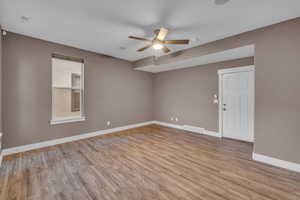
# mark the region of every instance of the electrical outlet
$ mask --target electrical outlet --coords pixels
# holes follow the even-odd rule
[[[109,121],[107,121],[106,125],[109,126],[110,126],[111,122]]]
[[[178,122],[178,118],[176,116],[175,121]]]

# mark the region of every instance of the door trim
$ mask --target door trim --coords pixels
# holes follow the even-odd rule
[[[253,65],[249,66],[239,67],[223,69],[218,70],[218,84],[219,90],[218,88],[219,104],[218,110],[219,124],[219,133],[223,138],[223,118],[222,113],[223,106],[222,108],[223,103],[222,94],[223,91],[222,90],[223,86],[222,81],[222,76],[225,74],[235,73],[242,72],[248,72],[253,71],[254,73],[254,74],[251,85],[253,86],[252,90],[253,90],[252,94],[253,94],[251,98],[250,97],[250,102],[252,109],[252,115],[250,119],[251,120],[250,125],[251,129],[251,133],[253,137],[252,140],[247,141],[250,142],[254,142],[255,137],[254,132],[254,126],[255,108],[255,66]]]

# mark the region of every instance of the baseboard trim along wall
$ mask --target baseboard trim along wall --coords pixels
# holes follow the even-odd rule
[[[282,168],[297,172],[299,172],[300,174],[300,164],[295,163],[286,161],[271,157],[259,154],[253,152],[252,156],[253,160],[267,164]]]
[[[184,130],[193,132],[203,134],[205,130],[206,129],[194,126],[186,125],[184,125],[182,126],[183,130]]]
[[[69,142],[76,141],[80,140],[107,134],[111,133],[130,129],[144,126],[154,124],[154,122],[152,121],[147,121],[149,122],[144,122],[125,126],[109,129],[102,130],[84,134],[77,135],[75,136],[67,137],[51,140],[50,140],[43,142],[26,145],[3,149],[2,154],[2,156],[5,156],[18,153],[42,148],[52,146]]]
[[[155,124],[168,127],[174,128],[182,130],[184,130],[196,133],[207,135],[217,137],[221,137],[221,134],[218,133],[213,131],[209,131],[203,128],[194,126],[186,125],[178,125],[170,123],[163,122],[159,121],[154,121],[154,125]]]
[[[154,121],[154,125],[155,124],[167,127],[178,129],[183,130],[182,126],[180,125],[173,124],[165,122],[158,121]]]
[[[144,126],[154,124],[173,128],[183,130],[187,130],[193,132],[207,135],[212,136],[219,137],[219,134],[215,132],[205,130],[202,128],[190,126],[185,125],[185,126],[178,125],[164,122],[156,121],[149,121],[147,122],[140,123],[119,127],[110,129],[102,130],[84,134],[68,137],[51,140],[32,144],[19,146],[5,149],[3,149],[0,159],[5,156],[28,151],[42,148],[52,146],[69,142],[76,141],[89,138],[116,132],[130,129]]]
[[[139,123],[110,129],[102,130],[84,134],[68,137],[51,140],[43,142],[26,145],[20,146],[4,149],[0,153],[0,167],[4,156],[10,155],[18,153],[42,148],[52,146],[69,142],[81,140],[107,134],[139,127],[155,124],[163,126],[192,132],[211,136],[218,137],[222,137],[219,133],[211,131],[206,130],[203,128],[193,126],[185,125],[178,125],[170,123],[158,121],[149,121],[145,122]],[[255,153],[252,154],[253,160],[267,164],[286,169],[293,171],[300,172],[300,164],[295,163],[282,160]]]

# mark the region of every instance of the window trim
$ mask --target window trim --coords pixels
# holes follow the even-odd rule
[[[50,82],[51,88],[51,116],[50,125],[60,124],[67,123],[83,121],[86,119],[84,105],[84,89],[84,73],[85,69],[84,65],[84,61],[83,59],[66,56],[61,55],[57,54],[52,54],[51,59],[51,78]],[[54,118],[53,113],[54,115],[53,108],[53,87],[52,83],[53,77],[53,59],[59,59],[72,62],[81,63],[81,73],[80,88],[81,92],[80,99],[80,115],[67,117],[60,117]]]
[[[63,117],[50,120],[50,124],[53,125],[58,124],[69,123],[74,122],[85,121],[86,117],[85,119],[85,116],[74,116],[70,117]]]

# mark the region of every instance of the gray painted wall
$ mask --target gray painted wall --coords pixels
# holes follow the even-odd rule
[[[3,42],[4,53],[3,59],[3,129],[5,134],[3,143],[5,148],[34,143],[62,137],[71,136],[79,134],[152,120],[152,74],[133,70],[130,62],[60,45],[12,33],[8,33]],[[51,53],[58,53],[63,55],[81,58],[85,59],[85,101],[86,121],[82,122],[70,123],[58,125],[48,125],[51,118]],[[112,127],[106,127],[106,120],[111,120]]]
[[[0,27],[0,133],[2,133],[2,35],[1,24]],[[1,142],[1,139],[0,141]],[[1,144],[0,145],[1,147]]]
[[[2,133],[2,52],[3,54],[2,47],[2,35],[1,24],[0,26],[0,133]],[[1,143],[0,145],[1,147]]]
[[[259,39],[256,43],[256,53],[255,57],[256,73],[256,92],[255,137],[254,152],[288,161],[300,163],[300,130],[300,63],[300,17],[298,19],[270,27],[264,31]]]
[[[254,31],[249,32],[184,51],[174,57],[170,56],[165,56],[159,59],[158,63],[166,63],[195,56],[250,44],[256,44],[255,60],[256,72],[255,132],[254,152],[288,161],[300,163],[300,158],[299,154],[300,150],[300,136],[299,132],[300,116],[300,58],[299,54],[300,50],[300,18],[289,21]],[[175,115],[180,119],[179,124],[197,125],[213,131],[217,131],[217,107],[212,104],[212,95],[217,92],[217,68],[222,67],[244,65],[247,63],[241,63],[236,65],[233,63],[221,63],[214,65],[184,69],[160,73],[154,76],[154,116],[156,120],[166,121],[170,122],[170,116]],[[147,60],[137,62],[141,64],[147,63]]]
[[[218,105],[213,103],[213,95],[218,93],[218,75],[217,71],[222,68],[227,68],[252,65],[254,64],[254,57],[235,60],[217,63],[182,69],[159,73],[154,75],[154,89],[153,87],[154,95],[154,116],[155,120],[184,125],[191,125],[201,127],[211,131],[215,131],[218,132]],[[179,122],[171,121],[171,117],[178,117]]]

